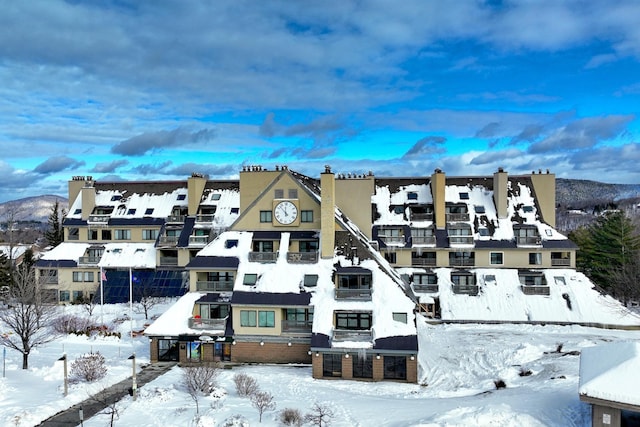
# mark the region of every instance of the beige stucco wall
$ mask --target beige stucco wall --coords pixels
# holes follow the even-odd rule
[[[371,203],[371,196],[374,194],[375,182],[373,175],[367,175],[363,177],[349,178],[339,178],[335,180],[335,201],[338,208],[349,217],[368,238],[371,239],[372,220]]]
[[[266,306],[233,306],[232,310],[234,331],[237,336],[248,335],[280,336],[282,332],[282,307]],[[241,326],[240,318],[240,311],[247,310],[256,311],[256,324],[258,324],[258,311],[275,311],[275,317],[274,327],[245,327]]]

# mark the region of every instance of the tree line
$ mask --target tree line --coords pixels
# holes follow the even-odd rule
[[[626,307],[632,302],[640,301],[640,227],[623,209],[603,213],[590,225],[581,227],[569,233],[569,238],[579,246],[576,258],[576,267],[605,291],[621,301]]]

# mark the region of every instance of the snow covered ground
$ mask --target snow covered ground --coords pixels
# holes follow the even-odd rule
[[[243,366],[221,371],[214,396],[200,398],[200,417],[197,421],[195,404],[182,385],[182,370],[177,367],[165,375],[139,389],[138,399],[134,402],[129,396],[120,402],[115,426],[221,426],[234,417],[244,419],[247,425],[278,425],[278,413],[285,408],[295,408],[307,414],[315,402],[330,406],[335,413],[331,426],[590,426],[590,407],[578,400],[579,350],[609,341],[639,341],[640,332],[595,329],[573,326],[488,325],[429,325],[421,321],[418,326],[420,345],[420,384],[382,383],[312,379],[310,366]],[[30,358],[30,370],[21,370],[21,354],[7,349],[0,386],[0,426],[33,426],[59,411],[85,399],[98,389],[128,377],[131,373],[130,354],[136,353],[138,366],[149,362],[148,338],[140,336],[130,339],[126,332],[142,329],[145,321],[140,313],[134,313],[133,325],[128,320],[115,324],[123,334],[123,339],[67,336],[33,352]],[[63,362],[57,360],[66,352],[70,363],[80,355],[90,351],[98,351],[106,357],[109,370],[106,378],[94,384],[70,384],[68,397],[63,397]],[[238,371],[256,377],[261,389],[273,394],[277,409],[264,413],[262,423],[258,423],[258,412],[247,399],[237,396],[232,378]],[[105,306],[104,321],[109,323],[129,312],[128,305]],[[84,427],[109,426],[108,415],[99,415],[84,421]],[[67,307],[66,311],[86,315],[80,307]],[[497,390],[494,383],[503,380],[507,388]],[[100,320],[100,307],[93,314],[94,320]],[[167,309],[166,305],[153,309],[158,313]]]

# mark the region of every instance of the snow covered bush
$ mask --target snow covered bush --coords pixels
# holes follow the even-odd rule
[[[99,380],[106,376],[107,372],[106,362],[104,356],[98,352],[91,352],[80,357],[71,363],[71,372],[70,372],[72,380],[92,382]]]
[[[300,411],[296,409],[290,408],[286,408],[280,412],[280,422],[282,425],[289,426],[299,427],[303,424],[304,420],[302,415]]]
[[[251,396],[259,391],[259,386],[256,379],[252,377],[245,373],[238,373],[233,376],[233,380],[236,388],[236,390],[239,396],[244,397]]]

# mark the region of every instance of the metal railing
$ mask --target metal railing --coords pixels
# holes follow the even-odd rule
[[[449,265],[452,266],[474,266],[475,264],[475,259],[473,258],[450,258],[449,261]]]
[[[197,214],[195,218],[195,222],[198,223],[212,223],[215,217],[215,214]]]
[[[479,289],[478,285],[458,285],[454,284],[453,283],[452,288],[453,293],[458,294],[466,294],[474,296],[478,295],[479,291]]]
[[[433,219],[433,213],[417,213],[411,212],[410,216],[412,221],[432,221]]]
[[[159,245],[168,246],[176,246],[178,242],[179,237],[177,236],[162,236],[158,238],[158,243]]]
[[[412,266],[436,266],[436,259],[434,258],[412,258],[411,262]]]
[[[178,264],[178,257],[173,257],[161,256],[160,259],[160,265],[163,266],[177,266]]]
[[[78,258],[78,264],[83,265],[97,265],[99,262],[101,258],[100,256],[83,256]]]
[[[197,317],[192,317],[188,319],[188,324],[189,328],[198,329],[208,329],[225,330],[227,318],[217,319],[204,319]]]
[[[302,264],[307,263],[316,263],[318,259],[318,252],[287,252],[287,261],[290,263],[298,263]]]
[[[541,238],[538,236],[526,236],[524,237],[516,237],[517,246],[518,245],[528,245],[537,246],[541,245]]]
[[[283,332],[296,333],[311,333],[312,329],[312,321],[304,321],[304,322],[289,320],[282,320],[281,327]]]
[[[448,213],[444,215],[447,222],[470,221],[469,220],[469,213]]]
[[[372,289],[354,289],[336,288],[335,291],[335,298],[338,299],[359,300],[363,301],[367,301],[371,300],[372,296]]]
[[[415,245],[433,245],[437,242],[435,236],[412,236],[412,244]]]
[[[207,246],[205,245],[209,243],[209,236],[201,235],[192,235],[190,236],[189,237],[189,246]]]
[[[551,265],[554,266],[570,266],[571,262],[572,261],[568,258],[551,258]]]
[[[219,280],[215,281],[196,281],[196,290],[206,292],[229,292],[233,291],[234,280]]]
[[[404,244],[405,240],[404,236],[392,236],[378,235],[379,239],[386,244]]]
[[[166,218],[166,223],[184,223],[185,219],[185,215],[171,215]]]
[[[450,235],[448,236],[449,240],[449,244],[473,244],[474,240],[473,236],[469,235]]]
[[[415,292],[438,292],[438,285],[436,284],[413,284],[414,293]]]
[[[87,221],[88,223],[97,224],[107,224],[111,216],[110,214],[92,214],[94,215],[90,215]]]
[[[275,263],[277,260],[278,252],[249,252],[248,257],[249,261],[253,262],[270,263]]]
[[[521,288],[524,294],[527,295],[546,295],[546,296],[550,295],[550,290],[549,286],[537,285],[522,285]]]
[[[335,329],[333,333],[333,341],[372,341],[372,330],[353,330],[339,329]]]

